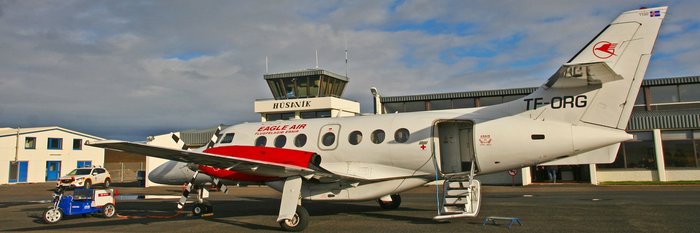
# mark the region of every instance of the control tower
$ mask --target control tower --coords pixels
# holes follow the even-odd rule
[[[360,114],[360,105],[358,102],[341,98],[343,92],[345,87],[349,81],[347,77],[328,71],[321,69],[306,69],[308,70],[270,74],[265,74],[264,78],[268,85],[273,95],[274,99],[255,100],[254,107],[255,112],[261,114],[261,122],[280,120],[354,116]]]

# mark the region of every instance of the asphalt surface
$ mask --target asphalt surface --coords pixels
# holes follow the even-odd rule
[[[515,187],[487,186],[483,188],[481,212],[477,218],[452,219],[449,223],[436,223],[431,220],[436,213],[434,186],[419,188],[402,194],[402,206],[395,210],[381,210],[375,202],[315,202],[305,201],[303,204],[311,215],[310,223],[305,232],[632,232],[700,232],[700,186],[614,186],[568,185],[558,185]],[[117,211],[120,216],[108,219],[91,216],[68,217],[56,224],[48,225],[41,222],[41,214],[49,205],[52,184],[0,185],[0,231],[122,232],[279,232],[280,228],[276,222],[280,194],[266,187],[232,187],[230,194],[212,193],[210,200],[214,206],[214,215],[209,217],[192,217],[187,214],[175,215],[175,199],[160,200],[117,200]],[[119,193],[125,199],[141,194],[179,195],[179,187],[135,188],[119,188]],[[515,224],[509,230],[507,221],[497,221],[497,225],[483,225],[483,219],[488,216],[520,217],[523,226]]]

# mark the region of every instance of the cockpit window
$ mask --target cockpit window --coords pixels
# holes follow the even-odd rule
[[[227,133],[222,139],[220,143],[231,143],[233,139],[235,134],[233,133]]]

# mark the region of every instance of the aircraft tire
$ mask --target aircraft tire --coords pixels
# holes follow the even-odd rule
[[[200,216],[205,213],[207,213],[207,209],[208,209],[206,205],[199,203],[197,204],[195,204],[192,210],[193,217],[194,216]]]
[[[396,209],[400,206],[401,202],[401,198],[399,194],[392,194],[390,196],[392,200],[390,203],[386,203],[381,200],[382,199],[377,199],[377,201],[381,208],[384,209],[389,210]]]
[[[297,207],[296,212],[293,218],[291,219],[280,221],[279,223],[282,229],[286,231],[293,232],[297,232],[302,231],[307,227],[309,220],[309,216],[308,212],[305,208],[300,205],[298,206]]]

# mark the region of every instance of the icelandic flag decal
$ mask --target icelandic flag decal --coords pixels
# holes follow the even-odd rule
[[[650,11],[650,17],[657,17],[661,16],[660,11],[661,10],[656,10],[654,11]]]

